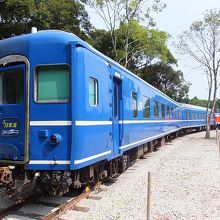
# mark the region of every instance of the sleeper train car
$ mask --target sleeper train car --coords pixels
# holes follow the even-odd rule
[[[205,108],[178,103],[115,62],[102,54],[73,34],[60,31],[41,31],[36,33],[22,35],[0,41],[0,177],[1,185],[5,186],[10,197],[15,198],[25,197],[35,189],[42,188],[52,194],[59,195],[68,192],[69,187],[78,188],[103,178],[112,177],[119,172],[123,172],[129,165],[130,161],[148,151],[151,145],[158,145],[165,139],[178,133],[185,132],[189,129],[201,130],[205,128]]]

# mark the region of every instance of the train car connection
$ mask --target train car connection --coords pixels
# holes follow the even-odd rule
[[[22,198],[39,188],[43,189],[54,195],[61,195],[67,192],[70,187],[79,188],[98,179],[112,177],[118,173],[124,171],[129,165],[130,161],[142,155],[149,150],[150,145],[158,145],[166,138],[185,132],[190,129],[203,130],[206,125],[206,108],[178,103],[115,62],[102,54],[73,34],[60,31],[41,31],[36,33],[22,35],[0,41],[0,179],[1,184],[6,187],[8,194],[13,198]]]

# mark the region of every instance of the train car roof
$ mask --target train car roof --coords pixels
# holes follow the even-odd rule
[[[110,64],[115,66],[121,70],[127,73],[143,83],[146,84],[154,90],[174,104],[178,106],[181,106],[182,104],[177,102],[162,92],[133,73],[110,58],[106,56],[94,48],[89,44],[78,37],[74,34],[58,30],[48,30],[44,31],[39,31],[35,33],[25,34],[9,38],[2,40],[0,40],[0,58],[5,56],[8,55],[18,53],[16,54],[21,54],[27,57],[29,53],[28,50],[30,46],[31,45],[43,43],[55,43],[60,42],[66,44],[71,44],[79,45],[86,48],[97,55],[101,57]]]
[[[184,108],[195,110],[200,110],[204,111],[205,110],[206,112],[206,108],[204,107],[193,105],[189,104],[181,103],[181,107]]]

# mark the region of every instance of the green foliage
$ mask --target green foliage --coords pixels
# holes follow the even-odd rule
[[[113,46],[111,43],[111,36],[110,32],[102,30],[95,30],[91,35],[92,40],[91,43],[94,47],[100,51],[118,62],[123,65],[132,70],[137,69],[143,66],[148,65],[156,60],[157,61],[159,60],[163,63],[171,63],[175,65],[176,61],[172,54],[167,47],[166,43],[169,36],[166,32],[161,31],[154,29],[149,29],[140,25],[136,20],[132,20],[127,24],[122,22],[120,26],[116,31],[118,38],[117,36],[116,54],[113,50]]]
[[[187,103],[189,104],[205,107],[207,107],[208,102],[207,100],[199,99],[195,96],[195,97],[188,101]],[[218,99],[215,106],[215,110],[219,110],[218,111],[220,110],[220,99]]]
[[[112,50],[111,37],[109,32],[108,31],[96,29],[96,30],[93,31],[90,36],[92,37],[87,41],[95,48],[107,56],[112,58],[112,59],[116,58],[113,56]]]
[[[183,74],[180,70],[176,71],[170,66],[166,64],[161,63],[157,63],[152,65],[147,66],[142,69],[141,70],[139,74],[141,78],[142,78],[149,83],[167,95],[175,100],[180,102],[184,102],[188,100],[188,96],[189,88],[190,84],[184,81]]]
[[[158,12],[162,10],[165,6],[165,4],[161,2],[161,0],[105,0],[81,0],[86,4],[93,8],[100,17],[104,22],[107,28],[110,33],[112,46],[112,52],[114,59],[126,67],[128,67],[130,62],[132,62],[131,58],[134,54],[132,52],[134,47],[138,45],[139,50],[144,50],[140,44],[142,43],[143,36],[139,36],[145,32],[139,23],[141,21],[145,23],[145,25],[149,27],[154,25],[153,19],[151,15],[152,12]],[[135,39],[136,35],[140,38]],[[132,56],[128,56],[132,54]]]
[[[188,104],[197,105],[195,106],[207,107],[207,100],[203,100],[199,99],[195,96],[195,97],[188,101]]]
[[[168,49],[166,44],[169,36],[166,32],[157,30],[158,29],[151,29],[148,31],[148,35],[147,40],[149,47],[148,45],[147,53],[150,57],[152,62],[152,59],[156,58],[160,60],[164,63],[173,63],[173,64],[177,62],[175,58],[173,56],[169,49]]]
[[[142,20],[143,21],[144,21],[150,25],[154,25],[153,19],[151,15],[152,11],[157,13],[162,11],[166,6],[167,5],[160,0],[82,0],[82,2],[93,8],[97,11],[101,11],[106,14],[101,17],[104,18],[104,16],[106,20],[111,20],[109,19],[111,16],[113,22],[124,22],[128,23],[130,20],[134,19],[138,21]]]
[[[30,26],[28,25],[30,22],[30,17],[33,16],[35,9],[34,0],[2,0],[4,1],[0,1],[0,39],[3,38],[9,37],[13,34],[19,34],[26,33],[28,28],[30,32]]]
[[[186,83],[183,77],[183,73],[180,71],[176,71],[169,65],[177,63],[172,54],[167,47],[166,43],[168,36],[167,32],[158,31],[160,30],[148,29],[138,24],[138,21],[132,20],[127,24],[121,22],[120,28],[116,30],[118,38],[117,39],[117,58],[112,50],[112,45],[110,41],[111,37],[110,32],[102,30],[95,30],[92,34],[92,45],[100,51],[115,60],[119,59],[120,62],[123,66],[125,63],[127,58],[128,63],[127,68],[138,75],[145,80],[169,96],[177,101],[185,101],[188,99],[189,83]],[[127,51],[124,49],[124,45],[128,45]],[[127,44],[123,44],[125,40],[128,40]]]
[[[25,33],[29,33],[32,26],[36,26],[39,30],[52,29],[58,29],[74,33],[85,39],[91,30],[91,25],[89,21],[88,15],[84,8],[84,6],[77,1],[66,0],[4,0],[0,2],[0,38],[4,38],[9,37],[13,34],[18,35]]]

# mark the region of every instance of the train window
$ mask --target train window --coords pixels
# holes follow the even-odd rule
[[[22,69],[14,69],[12,70],[4,71],[0,72],[0,104],[19,104],[23,102],[24,90],[24,74]]]
[[[189,112],[186,112],[186,119],[189,120],[190,119],[190,115]]]
[[[132,92],[132,105],[133,117],[136,118],[137,118],[137,93]]]
[[[143,112],[143,117],[145,118],[149,118],[150,116],[150,98],[145,96],[143,96],[143,101],[144,105]]]
[[[175,113],[174,108],[171,108],[171,118],[173,119],[177,118],[175,116]]]
[[[170,118],[170,108],[171,107],[167,106],[167,118]]]
[[[90,77],[89,80],[89,105],[92,106],[96,106],[98,103],[98,81],[94,78]]]
[[[182,112],[181,111],[177,111],[177,119],[182,119]]]
[[[163,120],[165,117],[165,105],[163,103],[161,106],[161,116]]]
[[[178,116],[177,116],[179,120],[180,118],[180,111],[178,111]]]
[[[156,100],[154,103],[154,117],[157,117],[155,118],[159,117],[159,104]]]
[[[66,65],[49,65],[47,66],[38,66],[36,69],[36,83],[35,81],[36,89],[35,99],[37,102],[44,103],[58,103],[67,102],[70,98],[70,71],[68,66]]]

